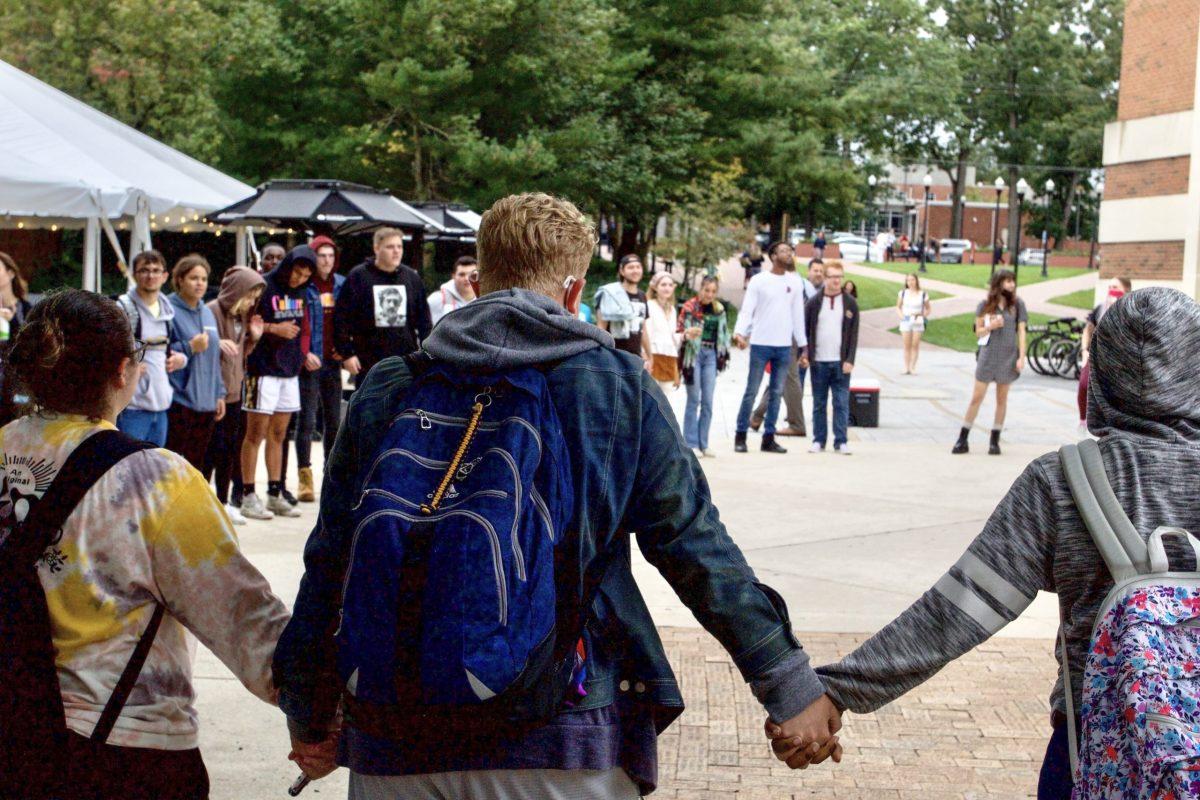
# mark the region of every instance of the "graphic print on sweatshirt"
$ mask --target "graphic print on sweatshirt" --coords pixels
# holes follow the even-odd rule
[[[376,285],[372,287],[374,300],[374,317],[376,327],[388,328],[405,326],[407,321],[407,287],[402,284],[396,285]]]
[[[0,543],[4,540],[18,524],[26,519],[41,496],[45,494],[57,473],[57,465],[42,459],[25,456],[13,456],[6,454],[0,456]],[[56,573],[65,559],[56,546],[62,537],[60,530],[41,560]]]
[[[270,299],[275,322],[291,320],[302,320],[305,314],[305,299],[296,297],[289,297],[285,295],[274,295]]]

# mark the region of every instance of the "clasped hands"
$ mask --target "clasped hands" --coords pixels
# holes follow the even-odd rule
[[[837,734],[841,727],[841,713],[827,695],[823,695],[796,716],[779,725],[768,718],[765,723],[765,734],[771,741],[772,749],[776,757],[793,769],[806,769],[809,765],[822,763],[831,757],[835,763],[841,763],[842,749]]]

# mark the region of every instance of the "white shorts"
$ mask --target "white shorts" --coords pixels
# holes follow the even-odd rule
[[[285,378],[270,376],[246,376],[243,387],[242,403],[244,411],[251,413],[267,414],[284,413],[294,413],[300,411],[299,377]]]
[[[925,328],[925,319],[921,316],[905,316],[900,323],[899,329],[901,333],[918,332],[924,332]]]

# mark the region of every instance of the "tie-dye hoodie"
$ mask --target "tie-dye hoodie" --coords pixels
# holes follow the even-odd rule
[[[87,494],[68,519],[59,538],[45,552],[38,568],[50,609],[57,666],[68,728],[89,737],[157,603],[164,604],[167,612],[140,675],[108,741],[119,746],[175,750],[196,748],[198,741],[192,670],[196,637],[211,649],[257,697],[274,703],[270,667],[276,643],[289,614],[257,569],[241,553],[231,523],[202,476],[176,454],[157,448],[133,454],[106,473]],[[9,534],[13,522],[23,520],[46,490],[73,449],[91,434],[114,426],[73,415],[30,415],[0,429],[0,538]]]

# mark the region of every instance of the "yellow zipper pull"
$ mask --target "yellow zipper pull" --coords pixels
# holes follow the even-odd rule
[[[471,417],[468,422],[466,430],[454,456],[451,461],[443,478],[429,502],[421,505],[420,509],[421,513],[427,516],[432,515],[438,507],[455,476],[477,431],[479,423],[485,408],[491,404],[491,390],[489,386],[484,392],[476,396]]]

